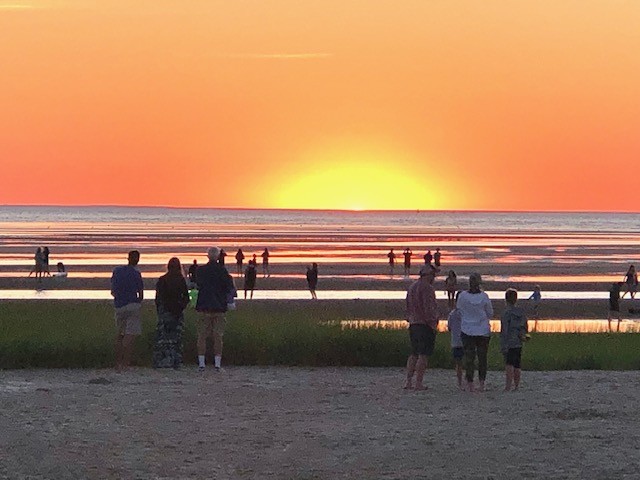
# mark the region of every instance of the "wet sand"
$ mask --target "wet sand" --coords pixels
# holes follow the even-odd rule
[[[117,478],[318,479],[349,478],[375,479],[452,478],[486,479],[537,478],[571,479],[580,478],[609,479],[639,478],[640,423],[633,400],[640,386],[640,379],[635,372],[524,372],[521,391],[503,394],[501,373],[489,372],[487,393],[469,394],[456,390],[452,371],[434,370],[427,373],[428,392],[402,391],[403,369],[246,367],[233,367],[218,375],[211,371],[200,374],[191,369],[168,372],[138,369],[119,376],[110,371],[72,370],[2,371],[0,425],[0,478]]]

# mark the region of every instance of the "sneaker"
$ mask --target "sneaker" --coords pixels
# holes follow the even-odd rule
[[[215,367],[215,372],[219,373],[224,372],[224,369],[221,367]]]
[[[205,371],[205,367],[203,366],[199,366],[197,371],[199,372],[203,372]]]

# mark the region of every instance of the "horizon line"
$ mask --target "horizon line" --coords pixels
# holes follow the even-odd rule
[[[244,211],[253,210],[278,211],[323,212],[366,213],[389,213],[393,212],[412,213],[532,213],[559,213],[576,214],[580,213],[623,214],[639,214],[639,211],[590,210],[521,210],[473,209],[353,209],[309,208],[246,207],[212,206],[190,206],[156,205],[102,204],[0,204],[0,207],[13,207],[17,208],[24,207],[67,208],[115,208],[138,209],[163,209],[186,210],[231,210]]]

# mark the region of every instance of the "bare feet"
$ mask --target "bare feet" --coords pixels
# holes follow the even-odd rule
[[[407,380],[404,385],[402,389],[409,390],[413,388],[412,383],[410,380]]]
[[[427,389],[424,385],[420,384],[416,384],[414,388],[415,391],[423,391]]]
[[[484,381],[480,381],[479,383],[479,387],[478,387],[477,391],[482,392],[486,391],[485,390],[485,386]]]
[[[474,392],[475,391],[474,384],[473,382],[467,382],[467,386],[466,391],[470,392]]]

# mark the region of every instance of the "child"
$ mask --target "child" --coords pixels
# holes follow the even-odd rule
[[[517,290],[510,288],[506,292],[505,296],[507,307],[501,317],[501,327],[500,338],[501,350],[505,359],[505,372],[506,376],[505,391],[511,391],[512,383],[515,391],[519,388],[521,373],[521,355],[523,342],[528,339],[527,331],[528,331],[526,316],[520,308],[516,307],[517,297]]]
[[[456,307],[455,303],[460,295],[460,291],[458,291],[455,297],[455,300],[453,304],[453,310],[449,313],[447,322],[448,326],[448,331],[451,332],[451,340],[452,354],[454,359],[458,384],[458,387],[462,390],[464,390],[462,381],[463,375],[463,364],[464,350],[461,338],[461,321],[462,321],[460,312]]]
[[[614,282],[609,292],[610,293],[609,300],[608,327],[609,332],[612,331],[611,327],[611,323],[614,316],[618,318],[617,329],[618,333],[619,331],[621,319],[620,308],[619,304],[620,302],[620,296],[621,288],[623,284],[622,282]]]

